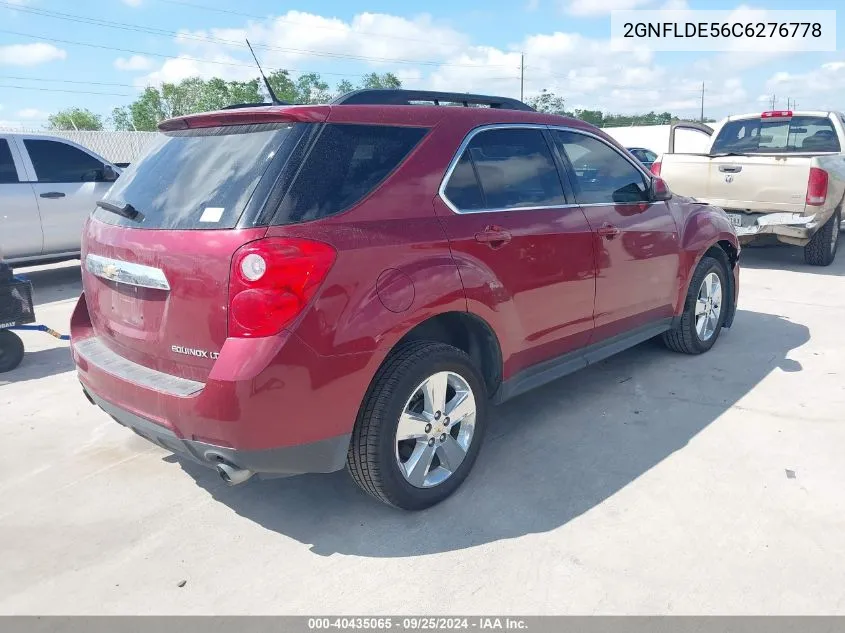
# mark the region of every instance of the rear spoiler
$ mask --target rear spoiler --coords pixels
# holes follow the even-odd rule
[[[669,144],[667,153],[674,153],[675,141],[675,134],[677,129],[688,129],[700,132],[709,137],[713,135],[714,129],[705,124],[685,121],[680,121],[670,125]]]

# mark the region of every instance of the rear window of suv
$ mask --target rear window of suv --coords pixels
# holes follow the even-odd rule
[[[235,227],[262,175],[279,153],[290,151],[285,142],[292,136],[293,124],[233,126],[170,132],[158,136],[142,159],[124,171],[106,195],[105,200],[120,207],[130,203],[143,217],[141,221],[131,220],[99,208],[95,212],[95,217],[105,222],[136,228],[161,229],[223,229]]]
[[[774,119],[746,119],[731,121],[724,124],[718,134],[711,149],[711,154],[734,152],[743,154],[764,153],[798,153],[839,152],[841,147],[832,121],[828,117],[812,116],[795,116],[790,118]]]
[[[273,199],[284,194],[275,213],[274,225],[314,220],[340,212],[358,202],[380,184],[404,159],[429,130],[421,128],[348,124],[325,124],[302,162],[303,148],[294,150],[301,139],[314,137],[305,133],[306,128],[316,132],[313,123],[232,126],[171,132],[160,135],[144,157],[123,172],[104,200],[118,206],[132,205],[142,217],[141,222],[98,208],[94,216],[105,222],[136,228],[159,229],[228,229],[237,226],[263,175],[268,172],[267,183],[281,173]]]

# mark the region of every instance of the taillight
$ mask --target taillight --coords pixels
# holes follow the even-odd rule
[[[652,174],[658,177],[660,177],[661,173],[662,163],[660,160],[656,160],[651,166],[650,170],[651,170]]]
[[[806,204],[812,206],[821,206],[825,203],[827,195],[829,178],[827,172],[819,168],[811,167],[808,180],[806,199]]]
[[[292,322],[308,304],[324,280],[336,257],[336,252],[332,247],[321,242],[296,238],[265,238],[245,245],[234,254],[230,273],[228,334],[232,337],[257,337],[275,335]]]

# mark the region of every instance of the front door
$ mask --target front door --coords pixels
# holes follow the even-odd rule
[[[598,342],[671,317],[677,293],[680,250],[679,231],[666,202],[650,202],[649,197],[649,177],[618,149],[594,136],[571,130],[553,130],[552,136],[569,164],[576,196],[594,232],[598,274],[596,283],[595,334],[593,342]]]
[[[45,255],[79,251],[84,222],[113,183],[104,181],[104,163],[81,149],[61,141],[32,137],[23,139],[23,145],[30,158],[35,177],[34,187],[42,219]]]
[[[32,185],[27,180],[26,173],[13,137],[4,138],[0,137],[0,260],[5,258],[10,260],[38,256],[42,253],[43,239],[40,215]]]
[[[486,319],[500,335],[506,377],[526,367],[584,346],[591,336],[595,281],[592,233],[582,210],[567,200],[545,131],[537,127],[499,127],[483,130],[471,138],[434,206],[444,225],[466,292],[470,311]]]

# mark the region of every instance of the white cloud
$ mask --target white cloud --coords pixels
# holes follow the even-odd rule
[[[845,61],[840,60],[825,63],[809,71],[800,73],[781,71],[774,73],[766,82],[767,94],[760,96],[760,101],[770,103],[771,95],[775,94],[778,101],[776,105],[785,105],[787,97],[797,100],[801,109],[842,109],[841,103],[845,92]]]
[[[21,66],[33,66],[56,60],[66,59],[67,52],[50,44],[42,43],[33,43],[31,44],[17,44],[5,46],[0,46],[0,65]]]
[[[182,31],[176,39],[179,57],[154,64],[149,71],[135,80],[138,86],[175,82],[193,76],[242,80],[257,77],[257,72],[242,41],[248,37],[266,70],[285,68],[293,73],[324,69],[323,78],[332,86],[345,77],[356,83],[359,73],[392,71],[410,88],[468,92],[484,92],[518,97],[520,93],[520,57],[525,54],[524,92],[527,99],[545,88],[565,98],[568,109],[585,108],[620,113],[669,110],[682,116],[699,113],[702,80],[706,81],[705,114],[717,117],[753,104],[763,82],[759,74],[751,98],[742,75],[742,60],[755,54],[714,56],[682,66],[661,62],[672,58],[667,54],[656,55],[643,47],[623,52],[612,52],[608,38],[591,38],[575,32],[551,32],[528,35],[503,47],[475,45],[467,34],[424,15],[410,18],[364,12],[346,21],[293,10],[283,15],[250,22],[239,28]],[[680,9],[684,0],[659,0]],[[416,61],[404,64],[395,59]]]
[[[17,116],[23,119],[27,119],[46,120],[50,113],[36,108],[25,108],[17,111]]]
[[[122,0],[123,3],[132,7],[137,7],[141,5],[142,4],[142,0]]]
[[[609,15],[612,11],[621,10],[631,10],[640,8],[653,2],[653,0],[568,0],[564,5],[564,10],[569,14],[581,16],[596,16]]]
[[[142,55],[133,55],[129,58],[119,57],[114,60],[114,67],[119,70],[126,71],[141,71],[148,70],[153,67],[154,63],[151,59]]]
[[[350,55],[368,58],[365,62],[377,71],[396,70],[414,65],[389,62],[394,59],[444,61],[469,45],[467,35],[436,22],[431,16],[421,15],[410,19],[386,14],[364,13],[355,15],[350,22],[297,11],[289,11],[283,15],[259,22],[250,22],[243,28],[219,28],[196,31],[181,31],[177,41],[184,49],[180,59],[168,60],[158,69],[140,80],[141,85],[178,81],[191,76],[209,77],[216,76],[231,80],[252,78],[257,74],[243,42],[248,37],[265,69],[279,68],[309,70],[315,63],[332,64],[332,72],[340,72],[352,62],[343,56]],[[217,62],[192,61],[189,57]],[[211,42],[204,38],[215,38],[218,42]],[[321,51],[319,56],[308,51]]]
[[[535,11],[539,8],[540,0],[526,0],[525,7],[525,11],[531,12]]]

